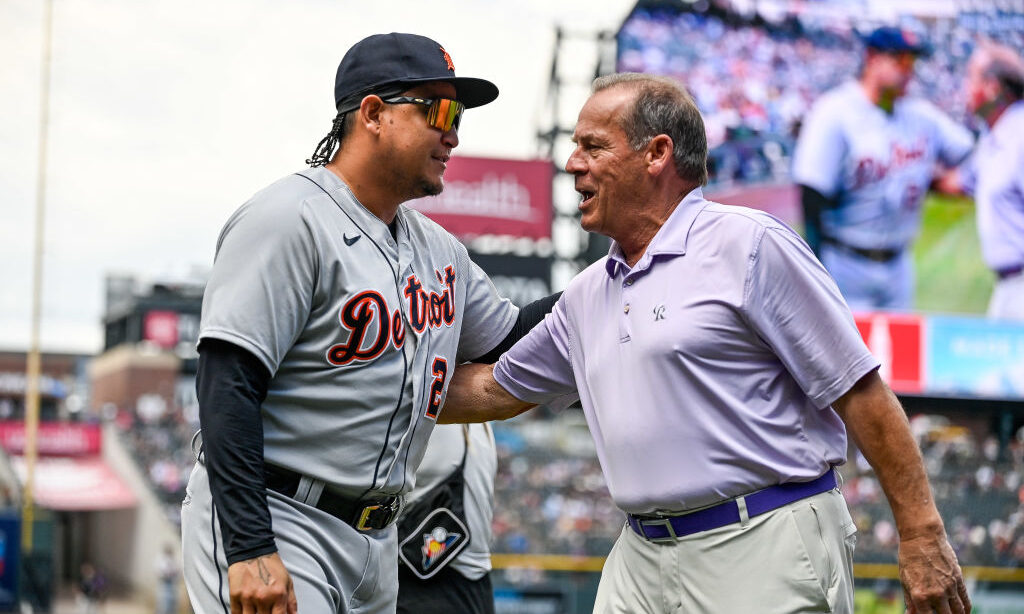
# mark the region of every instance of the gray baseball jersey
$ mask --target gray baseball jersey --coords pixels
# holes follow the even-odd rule
[[[353,496],[402,493],[409,491],[456,363],[488,352],[509,332],[518,312],[510,302],[499,297],[486,275],[470,261],[466,250],[453,236],[419,213],[402,205],[396,215],[397,241],[386,224],[360,205],[346,185],[328,169],[312,168],[280,180],[254,196],[229,219],[219,238],[214,269],[204,296],[200,338],[217,338],[236,344],[257,356],[273,375],[262,409],[266,461],[323,481],[328,488]]]
[[[896,102],[893,113],[888,114],[869,100],[858,82],[850,81],[826,93],[817,101],[804,122],[794,154],[793,175],[795,182],[813,188],[827,196],[838,198],[839,208],[823,211],[821,222],[823,235],[862,249],[901,249],[913,239],[919,229],[921,204],[932,180],[936,161],[955,167],[969,154],[973,144],[972,133],[951,120],[933,105],[921,99],[903,98]]]

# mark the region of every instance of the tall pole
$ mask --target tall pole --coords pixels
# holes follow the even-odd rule
[[[43,271],[45,203],[46,199],[51,68],[53,0],[44,0],[44,12],[42,70],[40,104],[40,135],[38,157],[32,291],[31,330],[26,375],[25,426],[25,444],[26,478],[23,493],[22,526],[22,549],[25,554],[30,554],[33,546],[34,502],[33,492],[37,451],[37,437],[39,421],[41,364],[40,345],[41,303]]]

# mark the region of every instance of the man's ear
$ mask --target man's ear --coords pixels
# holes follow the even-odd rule
[[[669,135],[659,134],[651,139],[646,148],[645,156],[648,172],[654,175],[658,175],[667,168],[674,169],[674,143]]]
[[[382,117],[386,105],[380,97],[375,95],[369,95],[364,97],[357,111],[358,115],[357,122],[374,135],[379,135],[381,129]]]

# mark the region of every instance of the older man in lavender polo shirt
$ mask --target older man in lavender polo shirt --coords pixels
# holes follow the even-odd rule
[[[565,166],[575,177],[584,228],[613,238],[609,255],[573,280],[549,317],[493,365],[459,366],[448,390],[441,422],[476,421],[513,416],[536,403],[562,404],[580,398],[612,497],[629,518],[605,565],[594,610],[598,613],[739,612],[853,612],[852,555],[856,529],[837,486],[833,466],[845,461],[847,428],[876,471],[892,507],[901,537],[899,561],[910,611],[961,613],[971,610],[961,572],[932,498],[924,469],[901,406],[877,374],[878,363],[867,351],[834,282],[795,232],[765,213],[705,201],[700,188],[706,181],[706,143],[703,122],[691,98],[673,80],[626,73],[598,79],[574,130],[576,148]]]

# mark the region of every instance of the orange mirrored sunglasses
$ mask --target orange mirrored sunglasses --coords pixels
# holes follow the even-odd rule
[[[405,96],[382,99],[386,104],[415,104],[427,107],[427,120],[429,125],[445,132],[454,128],[458,129],[465,106],[459,101],[447,98],[437,98],[433,99]]]

